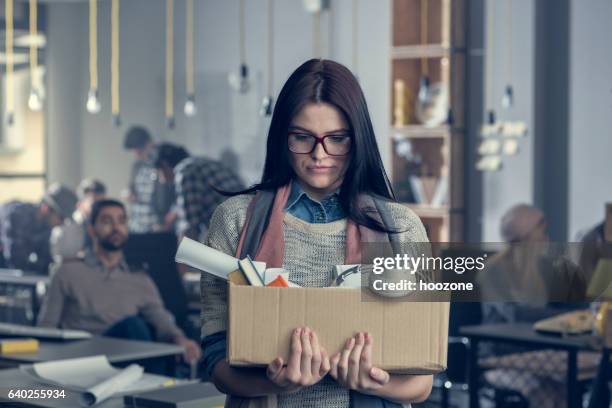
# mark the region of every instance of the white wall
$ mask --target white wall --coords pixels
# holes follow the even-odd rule
[[[59,41],[50,36],[50,51],[58,50],[59,56],[50,60],[49,88],[58,107],[48,112],[54,123],[49,128],[50,144],[55,145],[69,139],[72,143],[66,147],[71,159],[67,161],[52,148],[50,154],[50,172],[55,179],[63,179],[73,183],[82,177],[97,176],[107,183],[112,194],[117,194],[126,185],[131,159],[122,149],[123,134],[131,124],[145,124],[156,138],[185,144],[194,153],[217,157],[225,148],[232,148],[242,159],[241,172],[250,183],[259,177],[263,160],[268,121],[258,115],[259,103],[266,87],[262,76],[265,71],[266,51],[266,1],[246,1],[247,59],[254,80],[253,91],[246,95],[239,95],[229,89],[226,78],[229,71],[238,69],[238,0],[196,0],[196,47],[195,54],[198,115],[190,120],[181,113],[184,100],[184,2],[175,2],[175,96],[176,128],[172,131],[166,129],[164,119],[164,86],[165,2],[160,0],[132,0],[121,3],[121,103],[123,126],[117,129],[112,126],[110,115],[110,1],[99,2],[99,55],[101,112],[94,116],[85,113],[84,102],[88,86],[87,4],[49,4],[49,33],[58,33]],[[390,1],[360,0],[360,76],[384,158],[388,159],[387,131],[389,102],[389,70],[388,53],[389,43]],[[312,18],[304,11],[301,0],[275,1],[275,69],[274,92],[278,93],[285,80],[298,65],[312,56]],[[351,64],[351,0],[332,0],[333,10],[322,22],[323,56]]]
[[[601,221],[604,216],[604,203],[612,201],[612,112],[612,55],[610,46],[612,13],[612,3],[608,0],[590,0],[587,5],[583,0],[572,0],[571,5],[572,18],[570,39],[571,43],[570,125],[571,135],[570,141],[569,214],[569,239],[574,238],[578,232]]]
[[[84,109],[84,95],[81,91],[81,68],[84,64],[82,55],[84,26],[83,17],[83,9],[80,5],[56,4],[48,9],[48,47],[46,56],[47,72],[47,100],[45,104],[46,116],[47,144],[48,148],[47,159],[48,177],[50,182],[60,181],[72,186],[76,186],[81,178],[83,158],[81,154],[81,113]]]
[[[177,125],[174,131],[167,130],[164,123],[164,24],[165,2],[161,0],[131,0],[122,3],[121,32],[121,86],[123,126],[119,129],[112,127],[109,110],[110,1],[99,2],[99,45],[100,91],[103,110],[96,117],[85,113],[84,102],[88,86],[87,4],[56,3],[48,5],[48,82],[47,126],[49,138],[49,178],[75,185],[84,176],[99,176],[108,184],[112,193],[117,194],[126,184],[131,158],[121,147],[124,132],[130,124],[146,124],[157,138],[186,144],[195,153],[217,157],[227,147],[234,149],[242,158],[242,173],[253,182],[261,171],[268,121],[258,116],[259,101],[264,92],[265,34],[266,12],[263,0],[247,2],[247,57],[254,80],[254,91],[244,97],[230,91],[226,80],[227,72],[238,68],[238,0],[196,0],[196,77],[199,114],[188,121],[181,112],[184,99],[184,2],[176,2],[175,87]],[[591,0],[587,8],[581,1],[573,0],[571,11],[569,237],[602,219],[604,202],[612,200],[609,178],[612,173],[612,138],[610,122],[612,57],[609,52],[609,22],[612,17],[612,3],[607,0]],[[366,96],[385,163],[389,161],[387,130],[389,105],[389,43],[390,1],[360,0],[359,77]],[[532,1],[513,1],[513,79],[516,101],[513,111],[503,112],[499,103],[505,84],[503,46],[505,7],[498,3],[496,13],[495,101],[499,119],[524,120],[533,130],[534,8]],[[486,241],[499,241],[498,221],[507,209],[516,202],[533,202],[534,165],[533,131],[522,142],[520,155],[506,158],[502,172],[483,175],[482,238]],[[292,70],[312,55],[312,19],[302,8],[302,0],[276,1],[275,83],[274,90],[276,94]],[[334,0],[329,20],[323,20],[324,55],[351,66],[351,0]]]
[[[506,2],[488,2],[486,6],[495,3],[494,38],[492,76],[494,107],[499,121],[524,121],[530,130],[528,136],[520,142],[520,152],[515,156],[505,156],[502,171],[483,174],[482,242],[501,242],[499,227],[501,217],[512,205],[523,202],[533,204],[534,168],[533,160],[534,154],[534,95],[533,88],[535,60],[534,51],[535,32],[534,27],[535,8],[532,1],[512,1],[512,34],[510,43],[512,54],[511,80],[514,89],[515,103],[513,108],[509,110],[502,109],[501,100],[507,81],[507,64],[505,39],[507,15]]]
[[[604,215],[604,203],[612,201],[610,181],[612,174],[612,123],[610,119],[612,112],[612,58],[609,41],[611,32],[612,4],[609,0],[593,0],[586,3],[580,0],[571,0],[570,5],[570,51],[569,116],[568,233],[567,239],[573,241],[578,233],[602,220]],[[495,241],[499,239],[498,227],[500,218],[507,208],[515,203],[522,202],[532,203],[535,173],[533,145],[534,105],[533,97],[534,73],[534,4],[529,1],[513,2],[514,9],[512,20],[514,25],[512,42],[514,53],[513,74],[516,98],[516,108],[509,117],[513,119],[525,119],[531,131],[527,139],[522,142],[519,156],[505,159],[504,168],[500,173],[485,174],[483,181],[483,204],[482,227],[484,241]],[[504,83],[502,79],[503,57],[500,53],[505,27],[504,6],[498,5],[496,15],[496,45],[495,79],[497,100],[501,94]]]

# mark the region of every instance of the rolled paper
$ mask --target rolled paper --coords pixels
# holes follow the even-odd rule
[[[142,366],[136,364],[132,364],[121,370],[115,375],[87,390],[81,396],[80,402],[82,407],[90,407],[99,403],[111,397],[122,389],[127,387],[133,384],[142,378],[144,371]]]
[[[216,276],[226,280],[228,279],[228,274],[238,269],[238,259],[215,249],[188,238],[184,237],[181,241],[175,257],[175,261]]]

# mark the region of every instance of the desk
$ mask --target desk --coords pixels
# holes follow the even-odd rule
[[[48,276],[25,274],[19,270],[0,269],[0,321],[30,325],[34,324],[40,308],[42,299],[46,292],[50,279]]]
[[[79,393],[67,390],[65,391],[66,398],[60,399],[45,399],[21,401],[17,401],[8,399],[8,393],[10,389],[30,390],[41,389],[63,389],[60,387],[45,384],[40,382],[18,369],[11,369],[7,370],[0,370],[0,406],[11,402],[15,406],[52,408],[81,407],[79,403]],[[209,383],[202,383],[202,386],[209,389],[211,395],[210,402],[204,403],[200,408],[210,408],[224,405],[225,396],[219,393],[213,385]],[[124,408],[123,397],[114,397],[94,406],[96,408]]]
[[[588,335],[581,336],[561,337],[537,333],[530,324],[493,324],[489,325],[469,326],[460,327],[460,333],[470,339],[470,345],[468,363],[468,376],[470,408],[479,408],[478,391],[478,384],[480,373],[480,369],[478,361],[478,346],[480,341],[487,341],[517,345],[532,349],[539,348],[562,350],[567,352],[567,380],[566,380],[568,407],[580,407],[580,394],[578,390],[578,380],[577,357],[579,350],[594,350],[600,348],[596,337]]]
[[[84,340],[59,342],[51,341],[41,341],[39,350],[34,353],[9,354],[0,356],[0,361],[17,365],[40,362],[98,355],[105,355],[112,364],[133,362],[155,358],[166,358],[182,354],[184,350],[183,347],[172,344],[148,342],[102,337],[95,337]]]

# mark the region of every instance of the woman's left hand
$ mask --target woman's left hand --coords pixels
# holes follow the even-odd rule
[[[369,394],[377,391],[389,382],[390,376],[388,372],[379,368],[372,366],[372,346],[373,340],[370,334],[361,332],[346,341],[345,346],[342,351],[334,355],[330,360],[331,366],[330,375],[343,387],[363,393]]]

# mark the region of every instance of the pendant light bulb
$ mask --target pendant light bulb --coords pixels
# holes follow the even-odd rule
[[[95,89],[90,89],[88,93],[87,101],[86,104],[86,108],[88,112],[92,114],[96,114],[100,112],[101,108],[101,106],[100,102],[98,98],[98,91]]]
[[[513,105],[513,88],[511,85],[507,85],[505,89],[504,94],[502,98],[502,107],[505,109],[510,109]]]
[[[28,99],[28,106],[30,110],[37,112],[42,110],[42,99],[40,94],[38,90],[34,88],[32,88]]]
[[[239,92],[244,94],[244,93],[248,92],[250,88],[250,84],[248,71],[248,67],[246,64],[242,64],[240,68]]]
[[[184,106],[184,110],[185,116],[190,117],[192,117],[196,115],[197,111],[197,107],[195,101],[195,96],[193,95],[189,95]]]
[[[260,112],[259,112],[261,116],[267,117],[271,116],[271,115],[273,111],[273,99],[271,96],[267,96],[262,99],[261,109],[260,107]]]
[[[235,73],[231,73],[228,78],[231,87],[239,93],[244,94],[248,92],[250,88],[250,82],[248,74],[248,67],[245,63],[240,66],[240,71],[238,75]]]

